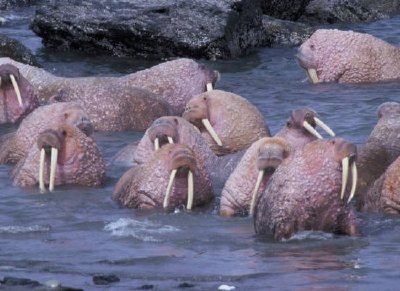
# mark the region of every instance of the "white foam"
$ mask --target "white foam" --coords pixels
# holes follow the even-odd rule
[[[333,234],[319,231],[302,231],[293,235],[293,236],[286,240],[284,241],[294,241],[311,240],[324,240],[331,239],[333,238]]]
[[[6,226],[0,227],[0,233],[3,234],[18,234],[23,233],[42,232],[47,232],[51,230],[51,227],[47,225],[35,225],[31,226]]]
[[[132,237],[142,241],[149,242],[161,242],[162,240],[156,237],[158,235],[179,232],[181,229],[168,225],[164,225],[152,222],[146,219],[146,220],[141,221],[130,218],[121,218],[114,222],[107,223],[104,228],[105,231],[110,231],[112,236],[123,237]]]

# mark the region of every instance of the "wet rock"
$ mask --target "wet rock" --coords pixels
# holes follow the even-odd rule
[[[1,282],[0,280],[1,285],[10,286],[22,286],[32,288],[40,286],[41,284],[37,281],[25,278],[9,277],[4,277],[4,278]]]
[[[307,6],[311,0],[262,0],[262,9],[264,14],[280,19],[289,20],[295,21],[303,14]]]
[[[88,52],[103,52],[118,56],[131,56],[155,59],[159,59],[177,56],[184,56],[196,58],[204,57],[209,59],[226,58],[234,57],[246,54],[254,47],[258,45],[261,36],[262,18],[261,5],[259,1],[249,0],[179,0],[175,1],[159,0],[150,0],[146,1],[136,0],[127,1],[91,0],[73,0],[69,1],[52,1],[38,9],[32,23],[32,29],[43,38],[44,46],[62,50],[82,50]]]
[[[283,20],[277,19],[263,15],[263,26],[264,34],[262,44],[263,46],[274,47],[290,47],[297,46],[301,45],[304,41],[308,39],[316,29],[308,25],[302,23]]]
[[[93,280],[94,284],[99,285],[105,285],[117,282],[121,281],[120,280],[117,276],[112,274],[113,275],[99,275],[93,276]]]
[[[184,283],[179,284],[178,288],[192,288],[196,285],[192,284],[186,282],[182,282]]]
[[[380,1],[368,0],[356,0],[352,1],[348,0],[313,0],[307,7],[303,15],[300,19],[304,21],[316,23],[332,23],[345,22],[350,23],[368,21],[375,21],[381,19],[386,19],[400,11],[400,0],[384,0]]]
[[[0,56],[3,57],[9,57],[15,60],[16,61],[35,66],[39,66],[36,60],[31,51],[19,42],[16,40],[3,35],[0,35]]]
[[[146,285],[143,285],[137,288],[137,290],[150,290],[154,288],[154,285],[148,284],[144,284]]]

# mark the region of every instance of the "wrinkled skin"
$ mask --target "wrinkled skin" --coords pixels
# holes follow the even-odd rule
[[[18,122],[21,120],[35,108],[39,105],[39,102],[33,87],[20,73],[17,67],[10,64],[0,65],[0,124],[7,123],[13,123]],[[22,106],[19,103],[16,92],[11,79],[13,75],[16,82],[21,96]]]
[[[370,187],[364,195],[362,202],[360,206],[360,210],[366,212],[377,212],[400,215],[400,158],[397,158],[379,178],[372,183]]]
[[[369,203],[366,194],[369,189],[376,179],[378,179],[387,169],[400,155],[400,103],[394,102],[385,102],[378,107],[378,116],[379,120],[369,136],[367,142],[360,150],[358,161],[359,176],[356,195],[358,208],[364,208],[363,204]]]
[[[48,129],[39,134],[36,141],[36,145],[30,148],[25,158],[20,160],[13,170],[12,173],[13,184],[21,187],[32,186],[38,184],[39,168],[39,160],[41,147],[46,149],[45,166],[44,174],[45,184],[49,184],[50,153],[49,149],[53,147],[59,150],[55,180],[55,185],[74,184],[84,186],[99,186],[103,184],[105,180],[105,164],[101,154],[94,140],[76,127],[65,124],[60,126]]]
[[[96,81],[98,84],[102,82],[112,82],[116,87],[121,86],[125,86],[144,89],[149,91],[156,95],[159,100],[168,104],[173,115],[181,115],[187,102],[194,96],[206,91],[206,87],[207,83],[215,84],[219,77],[219,72],[207,69],[204,64],[200,64],[190,59],[182,58],[162,63],[145,70],[119,77],[93,77],[71,78],[64,78],[55,76],[45,70],[13,61],[9,58],[0,58],[0,64],[7,62],[11,63],[18,67],[21,72],[32,84],[37,91],[42,101],[46,101],[54,95],[59,86],[63,88],[73,87],[77,79],[84,86],[96,86],[91,82]],[[95,89],[87,89],[87,92],[96,90]],[[125,90],[121,90],[123,94]]]
[[[167,104],[157,99],[155,94],[147,90],[124,85],[115,82],[109,79],[91,78],[90,82],[85,78],[77,78],[72,82],[64,82],[66,81],[55,82],[51,88],[50,94],[55,93],[50,101],[71,102],[79,104],[85,109],[96,131],[121,131],[126,130],[145,131],[155,119],[170,114],[170,108]]]
[[[204,165],[195,152],[191,150],[188,146],[174,143],[165,145],[155,152],[147,162],[133,167],[122,176],[116,185],[112,194],[112,198],[120,203],[123,207],[149,209],[158,208],[163,208],[163,203],[171,171],[178,168],[177,176],[171,190],[172,192],[168,209],[186,205],[188,188],[187,175],[189,170],[192,171],[194,178],[194,196],[193,207],[204,205],[212,200],[214,196],[211,184],[211,179]]]
[[[256,234],[272,234],[276,240],[287,239],[298,231],[309,230],[331,232],[339,234],[359,235],[355,212],[350,204],[340,198],[342,180],[341,161],[344,157],[349,157],[353,162],[356,157],[356,147],[346,142],[342,139],[320,140],[309,143],[302,149],[294,152],[292,157],[282,162],[271,178],[267,187],[257,201],[254,220]]]
[[[235,94],[219,90],[213,90],[194,97],[187,103],[183,118],[184,118],[199,128],[200,132],[211,148],[217,155],[223,155],[236,152],[247,148],[254,142],[263,137],[271,136],[269,130],[265,123],[264,118],[257,108],[245,99]],[[206,129],[202,123],[202,119],[208,119],[222,142],[222,146],[219,146]]]
[[[234,154],[221,157],[217,157],[213,152],[197,129],[190,123],[181,117],[173,116],[166,116],[155,120],[145,133],[141,140],[130,144],[123,148],[113,159],[113,163],[126,166],[131,166],[144,163],[151,158],[155,150],[155,138],[159,138],[159,146],[161,147],[169,143],[168,136],[172,138],[173,142],[187,145],[196,152],[198,153],[198,157],[206,166],[208,172],[211,173],[214,185],[222,184],[221,188],[230,174],[234,169],[239,161],[243,153],[239,152]]]
[[[315,69],[318,77],[318,82],[358,83],[387,81],[400,79],[400,49],[386,42],[371,35],[367,34],[350,31],[342,31],[335,29],[319,29],[305,42],[300,47],[297,55],[300,66],[306,70],[311,69]]]
[[[307,121],[311,126],[315,128],[316,124],[314,118],[317,117],[317,113],[313,110],[305,107],[306,108],[300,108],[292,111],[290,116],[285,125],[274,137],[278,137],[283,139],[295,150],[301,149],[306,144],[312,141],[317,140],[317,137],[309,132],[303,125],[304,121]]]
[[[252,145],[245,153],[236,168],[226,182],[221,194],[220,209],[220,215],[224,216],[243,215],[248,214],[250,207],[258,175],[260,171],[264,171],[261,183],[257,193],[262,193],[265,189],[270,178],[282,162],[290,156],[292,150],[288,144],[283,140],[279,138],[271,138],[267,137],[259,140]]]
[[[85,132],[86,135],[90,136],[93,132],[93,128],[88,116],[85,112],[79,105],[72,103],[57,103],[49,105],[43,106],[36,109],[23,120],[16,132],[4,135],[0,137],[0,163],[9,163],[14,164],[24,157],[37,140],[38,135],[46,129],[58,127],[64,124],[74,126]]]

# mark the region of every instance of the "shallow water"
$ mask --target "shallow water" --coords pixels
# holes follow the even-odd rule
[[[0,278],[5,276],[26,277],[40,281],[57,280],[66,286],[79,287],[89,290],[101,290],[92,281],[92,276],[100,274],[116,274],[122,281],[108,285],[107,290],[126,290],[153,285],[154,290],[167,290],[194,285],[188,290],[216,290],[223,284],[242,290],[289,289],[309,290],[316,289],[394,290],[400,274],[400,222],[399,218],[374,215],[361,215],[363,236],[356,238],[334,236],[323,233],[300,233],[288,241],[276,243],[270,238],[255,237],[251,218],[225,219],[215,214],[212,206],[188,213],[179,210],[170,214],[119,208],[110,198],[113,187],[125,169],[114,165],[108,167],[108,179],[104,188],[93,189],[68,186],[60,187],[52,194],[40,194],[37,188],[20,189],[12,186],[9,176],[10,166],[0,167]],[[304,81],[306,77],[295,60],[296,49],[261,49],[246,57],[227,61],[205,62],[222,73],[218,88],[234,92],[247,98],[261,110],[273,134],[282,127],[293,108],[308,106],[316,110],[322,119],[333,128],[337,135],[357,144],[363,143],[377,121],[376,110],[381,103],[387,101],[399,101],[400,85],[395,83],[366,85],[323,84],[314,86]],[[55,74],[67,76],[120,75],[150,66],[155,63],[102,56],[93,57],[76,53],[54,53],[43,48],[39,39],[27,28],[32,9],[28,9],[0,14],[4,21],[0,31],[18,39],[33,50],[44,67]],[[360,24],[344,27],[371,33],[394,44],[400,44],[400,17],[369,24]],[[141,133],[123,132],[119,133],[97,133],[96,137],[107,161],[126,144],[141,137]],[[9,132],[12,128],[2,127],[1,132]]]

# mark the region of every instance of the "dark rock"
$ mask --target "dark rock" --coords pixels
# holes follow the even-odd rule
[[[188,283],[184,282],[184,283],[179,284],[178,288],[192,288],[196,285]]]
[[[27,5],[32,4],[37,1],[31,0],[0,0],[0,10],[9,10],[14,8],[23,6]]]
[[[4,277],[3,281],[0,282],[2,285],[11,286],[23,286],[32,288],[42,285],[37,281],[33,280],[24,278],[8,277]]]
[[[0,56],[3,57],[9,57],[16,61],[35,66],[39,66],[36,60],[31,51],[19,42],[16,40],[3,35],[0,35]]]
[[[336,23],[343,22],[350,23],[357,22],[374,21],[382,19],[386,19],[400,11],[400,0],[384,0],[380,1],[370,0],[313,0],[307,7],[303,15],[300,20],[315,23]]]
[[[137,288],[137,290],[150,290],[154,288],[154,285],[148,284],[144,284],[146,285],[143,285]]]
[[[263,13],[275,18],[295,21],[303,14],[307,6],[311,0],[262,0],[262,7]]]
[[[105,285],[117,282],[121,281],[120,280],[116,275],[95,275],[97,276],[93,276],[93,280],[94,284],[99,285]]]
[[[263,16],[263,23],[264,35],[262,43],[263,46],[276,47],[289,47],[298,46],[302,44],[306,40],[307,40],[316,29],[307,25],[302,23],[276,19],[268,16]]]
[[[235,57],[246,54],[254,47],[258,45],[261,36],[262,18],[261,4],[259,0],[178,0],[174,1],[162,0],[153,0],[143,1],[139,0],[123,1],[99,0],[72,0],[68,1],[54,1],[39,8],[32,22],[32,29],[43,38],[44,46],[60,50],[80,50],[88,52],[104,52],[119,56],[130,56],[157,59],[179,56],[198,58],[203,57],[210,59]]]

